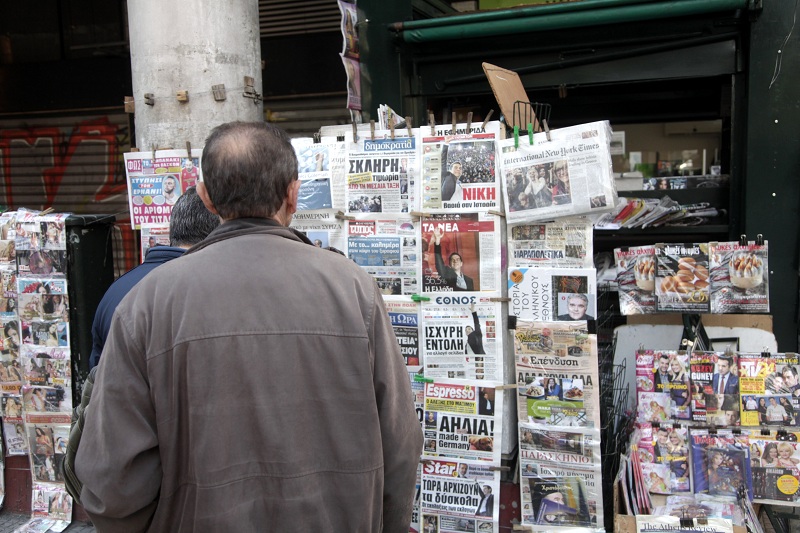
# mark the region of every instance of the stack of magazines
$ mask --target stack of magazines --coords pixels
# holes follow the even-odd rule
[[[642,229],[665,226],[692,226],[706,224],[712,219],[726,214],[726,210],[713,207],[707,202],[687,204],[681,204],[667,196],[660,199],[627,197],[622,197],[614,210],[599,217],[595,222],[595,229],[604,230],[615,230],[623,228],[638,228]]]

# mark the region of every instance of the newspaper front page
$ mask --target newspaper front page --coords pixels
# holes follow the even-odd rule
[[[426,377],[437,379],[441,378],[503,381],[503,343],[504,333],[502,329],[501,303],[490,302],[488,298],[479,298],[468,296],[436,296],[429,302],[424,302],[422,308],[422,338],[421,342],[424,355],[424,373]]]
[[[499,533],[500,479],[500,472],[492,469],[491,465],[483,461],[475,461],[451,459],[427,459],[423,462],[420,506],[422,531],[436,533],[444,532]]]
[[[508,270],[508,295],[511,300],[509,312],[520,319],[541,322],[587,320],[594,320],[596,295],[596,269],[560,269],[513,267]]]
[[[346,255],[376,279],[383,295],[410,295],[418,293],[418,259],[417,222],[409,217],[385,217],[371,216],[348,221],[346,225],[347,244]]]
[[[500,271],[501,261],[501,241],[500,234],[502,223],[495,215],[484,213],[451,213],[447,214],[431,214],[423,217],[421,225],[422,292],[491,292],[498,293],[501,289]]]
[[[579,214],[597,214],[614,209],[617,200],[610,155],[610,126],[606,120],[551,131],[551,141],[547,141],[545,134],[535,134],[533,144],[526,138],[500,140],[502,188],[504,192],[507,220],[510,225],[549,220],[560,217]]]
[[[589,334],[585,322],[552,322],[548,323],[518,320],[514,336],[517,395],[517,412],[519,421],[535,424],[552,429],[570,427],[600,428],[598,363],[596,337]]]
[[[347,152],[346,170],[347,212],[352,214],[363,213],[375,213],[396,214],[409,213],[416,208],[417,136],[405,137],[397,135],[392,139],[389,131],[375,131],[375,138],[361,136],[356,143],[350,143]],[[402,133],[399,129],[396,134]]]
[[[303,233],[317,246],[323,248],[334,248],[343,252],[346,250],[345,225],[344,220],[337,219],[334,213],[330,211],[312,211],[310,212],[295,213],[292,218],[291,227]]]
[[[423,455],[429,456],[484,460],[499,465],[501,460],[502,416],[497,416],[503,411],[503,395],[488,383],[478,383],[464,384],[463,381],[438,380],[425,385],[425,402],[423,427],[424,439]]]
[[[418,303],[410,301],[406,298],[385,296],[384,303],[388,314],[405,364],[409,371],[417,372],[421,367],[421,360],[419,325],[419,313],[420,307]]]
[[[535,266],[557,268],[593,268],[593,227],[591,222],[584,218],[572,217],[545,223],[520,225],[510,227],[508,248],[509,256],[508,262],[509,266],[526,267]]]
[[[344,143],[328,142],[321,142],[315,143],[313,139],[307,138],[295,138],[292,142],[298,161],[298,178],[301,183],[298,195],[298,203],[297,210],[301,212],[324,209],[332,209],[336,207],[335,198],[337,189],[341,189],[342,176],[335,174],[336,167],[335,159],[343,157]],[[341,170],[341,162],[338,169]]]

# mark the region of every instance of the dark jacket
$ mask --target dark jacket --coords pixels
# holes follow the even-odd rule
[[[134,287],[115,312],[76,459],[76,471],[83,485],[80,499],[99,532],[161,531],[321,531],[406,533],[410,519],[422,438],[404,363],[377,285],[369,275],[345,257],[317,248],[295,231],[264,219],[226,221],[178,261],[162,266]]]
[[[451,267],[445,264],[442,257],[441,246],[434,244],[434,256],[437,273],[442,280],[455,291],[474,291],[474,283],[472,278],[465,275],[463,276],[465,281],[466,289],[459,288],[456,284],[457,282],[457,274]]]

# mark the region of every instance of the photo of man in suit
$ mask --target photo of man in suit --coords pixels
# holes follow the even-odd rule
[[[462,186],[460,180],[462,173],[462,164],[460,161],[456,161],[451,163],[449,171],[444,176],[442,182],[442,201],[461,201],[463,198]]]
[[[714,393],[719,394],[738,394],[738,377],[731,372],[733,361],[730,356],[720,356],[717,362],[717,372],[713,374],[712,385]]]
[[[492,488],[488,485],[484,485],[482,488],[483,494],[475,514],[477,516],[492,516],[494,494],[493,496],[492,492]]]

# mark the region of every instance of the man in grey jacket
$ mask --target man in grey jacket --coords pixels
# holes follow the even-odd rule
[[[264,123],[229,123],[216,128],[207,140],[202,159],[204,182],[198,183],[198,193],[224,223],[177,261],[167,263],[139,282],[117,308],[98,372],[76,461],[76,472],[83,484],[81,500],[98,531],[257,531],[406,532],[409,524],[422,438],[405,367],[377,286],[371,277],[346,258],[321,249],[288,226],[298,203],[297,158],[284,132]]]

